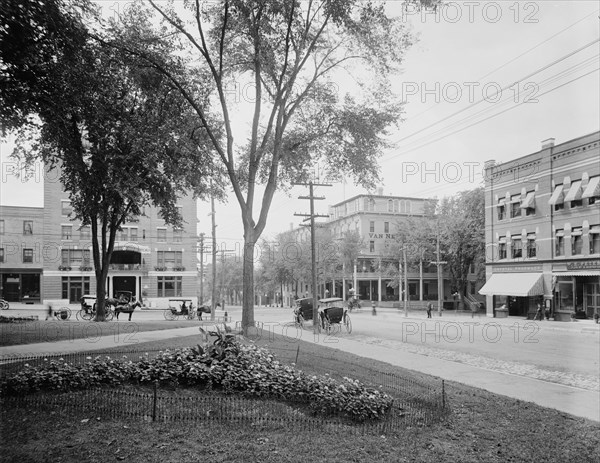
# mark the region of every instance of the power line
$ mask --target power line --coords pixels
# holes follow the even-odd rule
[[[540,68],[533,72],[514,81],[515,82],[521,82],[551,67],[581,51],[599,42],[600,38],[594,40],[583,46]],[[487,100],[483,98],[445,117],[440,120],[433,123],[394,142],[395,143],[399,143],[412,137],[451,118],[468,110]],[[511,83],[498,91],[497,94],[509,89],[515,83]]]

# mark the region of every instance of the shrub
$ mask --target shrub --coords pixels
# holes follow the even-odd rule
[[[49,362],[39,367],[26,366],[21,372],[7,378],[0,383],[0,395],[20,395],[34,392],[51,390],[68,391],[108,385],[119,385],[127,382],[140,384],[158,382],[194,386],[219,388],[229,393],[238,392],[260,397],[271,397],[307,403],[314,412],[320,414],[341,414],[358,421],[381,418],[388,410],[392,403],[391,397],[376,389],[369,388],[355,380],[346,377],[341,383],[327,376],[307,375],[291,366],[280,364],[268,350],[251,345],[241,345],[232,334],[214,333],[216,340],[211,344],[162,352],[154,359],[144,356],[137,361],[112,359],[108,357],[87,358],[90,362],[83,365],[71,365],[62,360]]]

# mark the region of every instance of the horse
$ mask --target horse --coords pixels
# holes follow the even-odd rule
[[[130,314],[129,315],[128,321],[131,321],[131,318],[134,311],[137,307],[141,307],[142,306],[140,302],[138,301],[139,302],[118,303],[115,307],[115,313],[117,320],[119,319],[119,315],[121,312],[126,313]]]

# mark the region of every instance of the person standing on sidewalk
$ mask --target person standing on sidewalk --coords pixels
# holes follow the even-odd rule
[[[431,314],[433,307],[432,301],[427,304],[427,318],[432,318]]]

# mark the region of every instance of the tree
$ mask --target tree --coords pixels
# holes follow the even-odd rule
[[[440,236],[441,247],[444,251],[442,258],[448,262],[446,267],[450,274],[452,286],[464,297],[467,291],[468,275],[471,265],[481,265],[485,259],[485,201],[483,188],[479,187],[473,190],[463,191],[452,197],[442,199],[439,210]]]
[[[20,57],[6,66],[7,86],[1,97],[12,102],[5,121],[21,124],[16,153],[30,160],[39,157],[51,168],[59,168],[61,181],[70,198],[74,217],[90,227],[98,298],[97,320],[104,320],[105,284],[117,232],[125,220],[141,215],[144,205],[156,205],[166,223],[181,227],[182,219],[176,207],[177,197],[184,191],[193,191],[199,195],[206,189],[202,179],[214,172],[209,159],[203,161],[203,133],[190,123],[189,108],[163,75],[150,68],[133,65],[125,61],[120,51],[91,39],[80,17],[71,13],[60,0],[52,0],[58,9],[54,12],[79,33],[71,43],[51,27],[55,17],[47,18],[37,13],[36,6],[25,2],[19,12],[21,22],[37,20],[29,26],[48,33],[37,38],[42,50],[54,49],[55,53],[51,58],[31,47],[30,64],[33,74],[23,77],[18,69],[27,68],[27,60]],[[2,59],[11,59],[17,56],[7,53]],[[20,94],[21,104],[13,97]]]
[[[379,176],[377,160],[386,145],[382,137],[388,128],[399,120],[402,106],[390,91],[391,77],[398,72],[405,50],[413,40],[400,20],[388,17],[384,4],[343,0],[327,0],[306,2],[271,0],[222,0],[206,5],[197,0],[185,3],[187,18],[173,8],[148,0],[163,22],[160,27],[154,27],[148,13],[138,6],[114,28],[114,44],[145,60],[169,78],[193,109],[227,175],[229,182],[240,208],[244,233],[244,263],[242,328],[253,326],[254,248],[264,229],[275,190],[297,181],[306,181],[315,163],[321,163],[330,179],[351,174],[357,183],[367,187],[373,187]],[[231,91],[252,88],[251,95],[242,94],[251,100],[247,128],[237,131],[232,120],[237,105],[228,97]],[[349,74],[357,84],[344,95],[335,81]],[[255,216],[255,205],[262,186],[262,198]],[[132,37],[138,38],[135,46],[126,45]],[[199,81],[204,91],[196,90]],[[436,1],[421,2],[430,6]]]

